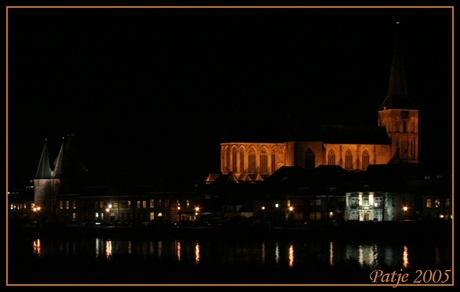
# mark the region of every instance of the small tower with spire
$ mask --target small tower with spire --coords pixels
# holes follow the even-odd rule
[[[408,95],[407,86],[405,76],[403,58],[399,30],[399,22],[396,22],[397,30],[389,82],[388,93],[385,99],[379,108],[378,113],[378,126],[383,126],[391,140],[391,150],[392,154],[391,163],[418,163],[419,159],[419,111]]]
[[[33,181],[34,185],[34,203],[38,206],[42,206],[48,191],[58,192],[66,181],[78,179],[79,174],[87,170],[84,166],[75,156],[71,148],[71,141],[72,135],[68,135],[67,137],[62,137],[62,140],[59,152],[54,162],[53,168],[51,168],[48,144],[46,138],[36,173]]]
[[[52,178],[52,171],[50,166],[50,162],[49,151],[47,143],[47,138],[45,141],[40,158],[37,170],[33,181],[34,183],[34,201],[35,205],[41,205],[43,201],[44,197],[45,189],[47,183],[51,182]]]

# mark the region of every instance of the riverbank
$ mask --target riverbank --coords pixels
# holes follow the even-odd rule
[[[453,237],[452,221],[390,221],[388,222],[345,222],[338,224],[312,224],[299,227],[275,227],[271,228],[265,227],[240,226],[226,227],[101,227],[94,227],[75,226],[67,227],[50,225],[38,227],[11,227],[8,231],[9,236],[26,238],[51,237],[89,237],[112,238],[174,238],[178,239],[187,238],[225,238],[231,240],[272,239],[277,240],[313,239],[358,241],[363,242],[408,241],[412,240],[441,241],[451,242]]]

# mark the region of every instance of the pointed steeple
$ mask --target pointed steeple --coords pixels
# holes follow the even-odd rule
[[[62,178],[63,169],[64,163],[65,139],[63,136],[60,149],[58,155],[55,160],[54,163],[53,178]]]
[[[391,109],[416,109],[415,105],[409,98],[407,89],[402,52],[400,37],[399,31],[398,30],[399,22],[397,22],[397,28],[395,44],[389,83],[388,93],[384,101],[380,106],[379,110]]]
[[[50,179],[52,175],[51,171],[50,164],[49,152],[47,144],[47,140],[45,138],[45,142],[39,162],[39,164],[36,172],[35,179]]]

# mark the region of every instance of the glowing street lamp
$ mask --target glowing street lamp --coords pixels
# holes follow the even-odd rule
[[[408,207],[407,206],[403,206],[403,211],[404,213],[403,214],[404,220],[407,220],[407,213]]]
[[[111,215],[112,204],[108,204],[107,209],[106,207],[107,218],[107,222],[111,221],[110,220],[109,217],[110,219]]]

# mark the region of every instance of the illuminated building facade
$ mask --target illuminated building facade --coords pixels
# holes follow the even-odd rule
[[[233,173],[239,181],[260,180],[270,175],[283,166],[298,166],[308,169],[313,169],[321,165],[338,165],[349,171],[366,171],[369,165],[381,165],[391,163],[419,163],[419,114],[417,108],[408,96],[404,67],[399,37],[397,35],[395,44],[389,83],[388,93],[378,110],[378,119],[377,126],[315,126],[307,125],[304,130],[294,141],[280,142],[225,142],[220,144],[220,170],[222,174]],[[208,182],[212,181],[214,177],[210,176]]]

